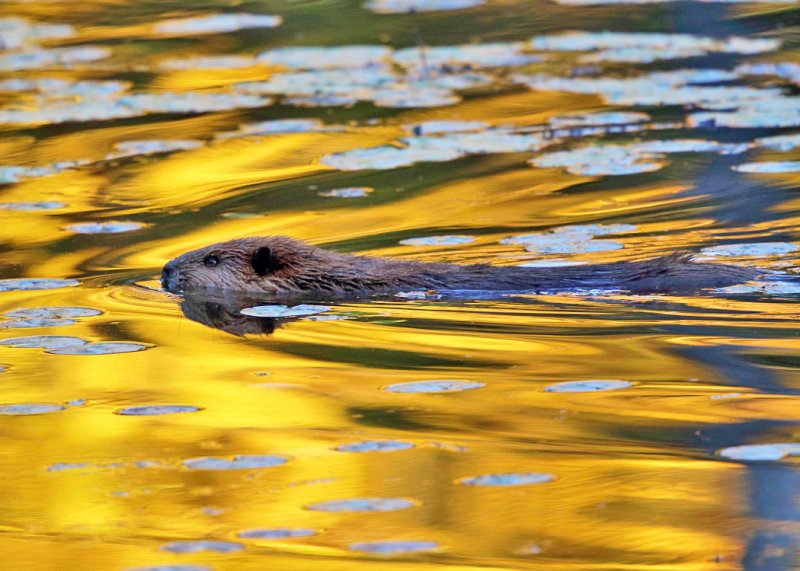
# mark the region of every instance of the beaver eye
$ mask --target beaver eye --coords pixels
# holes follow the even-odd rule
[[[216,266],[219,262],[219,260],[218,256],[211,254],[213,255],[209,255],[204,258],[203,262],[206,267],[212,267]]]

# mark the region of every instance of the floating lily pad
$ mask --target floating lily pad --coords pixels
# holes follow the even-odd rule
[[[466,485],[485,486],[510,486],[535,484],[549,482],[555,479],[553,475],[545,473],[506,473],[504,474],[494,474],[465,478],[458,480],[457,483]]]
[[[554,139],[547,139],[539,135],[530,135],[518,134],[496,131],[485,131],[480,133],[451,133],[440,136],[425,136],[404,138],[400,141],[413,149],[444,150],[455,150],[462,154],[509,153],[535,151],[553,143]]]
[[[128,342],[99,342],[95,343],[87,343],[83,345],[67,347],[56,349],[48,349],[46,353],[68,355],[92,355],[111,354],[135,352],[144,350],[149,347],[143,344]]]
[[[0,280],[0,291],[25,290],[41,290],[75,286],[79,284],[79,280],[68,279],[32,278],[21,278],[19,279],[8,279]]]
[[[385,46],[375,45],[351,45],[349,46],[321,47],[284,47],[263,52],[257,56],[257,62],[263,65],[278,66],[298,69],[357,68],[387,63],[391,55],[391,49]]]
[[[199,17],[164,20],[153,25],[153,30],[157,35],[184,36],[223,33],[252,28],[273,28],[279,26],[282,22],[282,18],[278,16],[241,13],[227,13],[225,14],[214,14]]]
[[[632,124],[648,122],[650,118],[648,114],[637,112],[595,112],[576,115],[555,116],[548,118],[548,123],[552,126],[558,128],[603,125]]]
[[[0,53],[0,71],[14,71],[66,67],[76,63],[92,62],[108,58],[111,54],[111,50],[107,47],[95,46],[82,46],[78,47],[70,47],[46,49],[40,48],[33,48],[20,52],[14,52]]]
[[[338,95],[317,95],[313,96],[300,96],[284,98],[281,103],[288,106],[316,108],[317,107],[349,107],[355,105],[359,100],[353,97]]]
[[[346,188],[340,188],[323,191],[318,193],[319,195],[324,197],[347,198],[356,198],[365,197],[375,189],[367,187],[348,187]]]
[[[7,345],[12,347],[25,348],[33,348],[54,349],[77,346],[87,344],[86,340],[76,337],[66,336],[44,335],[42,336],[30,336],[7,339],[0,341],[0,345]]]
[[[488,124],[482,121],[437,120],[433,120],[415,124],[404,125],[404,129],[418,136],[425,135],[464,132],[482,132],[489,128]]]
[[[6,50],[19,48],[49,40],[72,38],[76,33],[74,28],[67,24],[40,23],[17,17],[5,17],[0,19],[0,46]]]
[[[334,448],[339,451],[350,452],[370,452],[374,451],[385,452],[403,450],[409,449],[415,447],[411,443],[400,441],[365,441],[341,445]]]
[[[59,404],[49,403],[21,403],[19,404],[14,404],[0,405],[0,414],[5,415],[29,415],[44,414],[63,410],[67,407]]]
[[[410,500],[403,498],[349,498],[343,499],[330,500],[307,505],[306,509],[314,511],[337,512],[379,512],[394,511],[413,507],[417,504]]]
[[[706,256],[748,256],[764,258],[772,256],[777,256],[790,253],[798,249],[798,245],[786,242],[761,242],[763,243],[741,244],[732,244],[722,245],[705,248],[700,253]]]
[[[114,413],[125,416],[150,416],[171,414],[195,412],[203,410],[199,407],[186,405],[144,405],[140,406],[133,406],[120,409]]]
[[[24,319],[0,322],[0,328],[26,328],[47,327],[69,325],[74,324],[75,320],[69,319],[41,318],[33,318],[31,319]]]
[[[437,393],[454,392],[480,388],[484,386],[484,383],[467,381],[451,380],[436,380],[432,381],[423,381],[400,383],[389,385],[384,388],[385,391],[400,393]]]
[[[393,541],[365,542],[352,543],[347,548],[351,550],[379,554],[393,554],[419,552],[435,550],[439,547],[437,543],[433,541],[413,540],[395,540]]]
[[[125,569],[125,571],[214,571],[212,567],[203,565],[187,564],[166,564],[160,565]]]
[[[621,389],[633,386],[633,383],[627,381],[613,380],[588,380],[586,381],[573,381],[557,383],[545,387],[545,392],[590,392]]]
[[[464,244],[474,242],[476,238],[469,236],[464,236],[451,235],[447,236],[437,236],[414,238],[400,240],[399,244],[410,246],[447,246]]]
[[[216,138],[221,139],[257,135],[265,135],[299,133],[325,130],[325,126],[323,122],[317,119],[284,119],[282,120],[272,120],[241,125],[237,131],[226,132],[218,134]]]
[[[778,296],[783,295],[795,295],[800,294],[800,283],[766,283],[759,282],[752,284],[742,284],[724,287],[716,290],[722,293],[731,294],[749,294],[753,293]]]
[[[50,466],[45,470],[48,472],[53,472],[85,468],[88,468],[92,466],[89,462],[82,462],[80,463],[60,463],[54,464]]]
[[[108,159],[147,155],[185,150],[195,149],[203,146],[203,142],[195,140],[132,140],[115,143],[114,146],[116,152],[111,154],[106,157]]]
[[[86,234],[119,233],[127,232],[144,228],[143,224],[132,222],[122,222],[111,221],[107,222],[83,223],[67,226],[66,230],[77,233]]]
[[[800,146],[800,133],[795,133],[795,134],[764,137],[756,139],[753,143],[754,146],[767,148],[780,151],[788,151]]]
[[[773,461],[782,459],[786,457],[800,454],[800,444],[794,443],[774,443],[772,444],[764,444],[744,445],[725,448],[718,451],[718,454],[722,457],[733,460],[748,461]]]
[[[740,164],[732,167],[735,171],[750,173],[777,173],[800,172],[800,161],[766,161],[764,162],[753,162]]]
[[[7,210],[29,211],[50,210],[58,209],[66,207],[67,203],[56,201],[41,201],[39,202],[18,202],[0,203],[0,209]]]
[[[433,11],[454,10],[463,9],[484,4],[484,0],[367,0],[366,7],[373,12],[385,14],[388,13],[407,13]]]
[[[443,162],[457,159],[464,155],[460,151],[452,149],[425,149],[403,148],[391,146],[381,146],[379,147],[365,148],[324,155],[319,161],[324,165],[344,171],[365,170],[370,169],[385,170],[412,165],[419,162]]]
[[[163,551],[168,551],[176,553],[195,553],[205,551],[210,551],[222,553],[231,553],[243,550],[245,546],[239,543],[221,540],[186,540],[170,542],[158,548]]]
[[[331,310],[330,306],[301,304],[290,308],[284,305],[267,305],[250,307],[240,310],[240,314],[257,317],[270,317],[274,318],[312,315]]]
[[[266,539],[271,540],[313,536],[317,534],[316,530],[305,528],[273,528],[269,529],[256,529],[248,530],[237,533],[237,537],[248,539]]]
[[[426,66],[440,67],[444,66],[465,65],[475,68],[484,68],[523,65],[542,61],[542,56],[529,54],[524,52],[526,45],[522,42],[471,44],[452,46],[444,46],[426,47],[424,51],[424,61],[417,46],[398,50],[393,53],[393,60],[398,64],[411,68],[420,68]]]
[[[10,319],[26,318],[30,319],[65,318],[83,317],[100,315],[102,312],[93,308],[81,307],[48,306],[46,307],[36,307],[19,309],[10,311],[3,313],[4,316]]]
[[[564,267],[580,265],[585,265],[589,262],[579,261],[575,261],[560,259],[545,259],[543,260],[538,260],[519,264],[519,267]]]
[[[276,466],[284,464],[288,461],[285,457],[274,455],[238,455],[231,459],[212,457],[205,457],[189,459],[184,461],[183,465],[189,469],[212,470],[256,469]]]

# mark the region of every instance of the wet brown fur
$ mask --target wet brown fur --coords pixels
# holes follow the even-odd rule
[[[549,291],[582,288],[614,288],[640,292],[689,292],[741,283],[752,279],[761,273],[755,269],[724,264],[692,262],[690,253],[681,252],[643,261],[550,268],[501,267],[484,264],[458,265],[339,254],[283,236],[269,236],[238,239],[215,244],[186,253],[169,262],[162,273],[162,282],[165,289],[176,292],[197,288],[283,295],[306,294],[328,294],[353,295],[415,289],[501,291]],[[272,263],[269,270],[254,264],[254,252],[269,256]],[[204,261],[214,255],[219,262],[209,268]]]

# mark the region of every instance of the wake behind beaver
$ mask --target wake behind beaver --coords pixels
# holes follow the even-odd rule
[[[649,260],[550,268],[504,267],[481,264],[462,265],[413,261],[335,253],[285,236],[268,236],[238,239],[218,243],[188,252],[168,262],[163,269],[161,279],[164,289],[177,293],[194,289],[211,289],[227,291],[281,295],[357,295],[385,293],[411,289],[522,292],[560,291],[580,289],[622,289],[637,293],[688,293],[746,282],[764,273],[757,269],[725,264],[694,262],[688,252],[678,252]]]

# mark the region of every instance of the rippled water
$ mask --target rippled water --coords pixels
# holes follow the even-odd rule
[[[71,2],[5,1],[0,19],[0,315],[0,531],[7,569],[163,570],[332,569],[798,569],[797,456],[800,452],[798,296],[800,81],[793,3],[623,2],[619,0],[280,2]],[[279,305],[264,299],[182,299],[159,288],[160,267],[179,253],[217,241],[266,234],[284,234],[339,251],[435,261],[552,266],[639,259],[689,248],[703,259],[771,269],[761,281],[685,297],[602,291],[455,299],[418,291],[383,299],[313,299]]]

